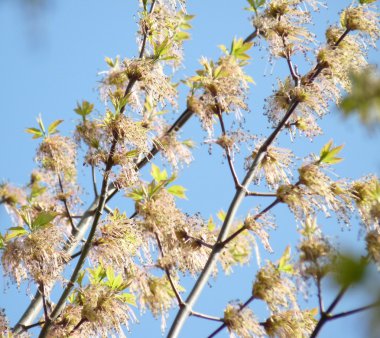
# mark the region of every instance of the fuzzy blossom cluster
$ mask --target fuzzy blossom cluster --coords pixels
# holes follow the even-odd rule
[[[279,337],[277,338],[300,337],[309,337],[313,331],[317,323],[315,316],[316,314],[314,310],[306,310],[302,311],[298,310],[291,310],[287,311],[273,314],[264,324],[265,331],[270,338]]]
[[[288,206],[294,214],[297,219],[302,220],[318,211],[322,211],[329,217],[332,210],[343,222],[348,223],[350,214],[352,210],[351,199],[351,194],[345,181],[335,182],[321,170],[321,165],[314,163],[310,163],[302,166],[299,170],[299,182],[296,184],[281,185],[277,190],[277,198]]]
[[[290,182],[289,178],[291,177],[291,166],[293,162],[294,158],[294,154],[288,149],[276,147],[272,145],[268,147],[262,160],[259,164],[256,169],[255,176],[255,180],[257,184],[259,184],[263,176],[267,184],[270,188],[277,188],[281,184],[289,184]],[[251,155],[246,160],[245,166],[247,170],[250,168],[258,153],[262,145],[262,142],[259,142],[256,146]]]
[[[258,221],[254,215],[248,215],[244,221],[244,227],[248,230],[255,234],[260,240],[265,249],[269,252],[273,252],[269,241],[269,237],[268,230],[277,228],[273,216],[269,213],[265,213]],[[259,212],[258,207],[255,213],[257,215]]]
[[[145,58],[143,59],[126,59],[122,62],[118,59],[109,63],[110,69],[105,72],[100,90],[100,94],[103,100],[122,101],[127,87],[130,83],[134,84],[132,92],[127,97],[128,105],[141,112],[146,96],[150,96],[154,102],[160,103],[163,107],[169,102],[173,107],[177,105],[176,100],[177,92],[175,86],[164,72],[163,65],[151,58]]]
[[[37,154],[37,160],[45,170],[59,174],[63,174],[66,180],[71,181],[75,180],[76,176],[76,147],[74,142],[70,138],[57,135],[53,135],[45,138],[41,143],[38,149]]]
[[[378,178],[374,176],[367,176],[360,180],[353,182],[350,188],[351,193],[356,206],[363,222],[368,229],[377,229],[379,225],[380,215],[380,183]]]
[[[368,232],[365,238],[366,243],[366,247],[368,254],[369,258],[377,264],[377,265],[380,269],[380,230],[376,229]]]
[[[252,247],[257,247],[256,242],[254,236],[247,231],[244,231],[240,236],[229,243],[221,253],[219,257],[220,262],[222,267],[224,271],[228,276],[232,271],[232,267],[237,264],[243,265],[249,263],[251,257],[252,251]],[[232,227],[231,234],[237,231],[241,225],[237,227]],[[258,262],[260,257],[257,257]]]
[[[230,333],[230,338],[240,337],[244,338],[257,337],[265,337],[265,332],[263,328],[255,317],[251,309],[246,307],[242,307],[242,304],[229,304],[226,308],[224,312],[224,321]]]
[[[268,42],[271,54],[276,57],[288,57],[299,51],[304,52],[310,49],[310,45],[314,42],[314,36],[305,26],[311,23],[311,13],[303,6],[304,0],[272,0],[267,5],[265,10],[261,13],[253,18],[253,23],[261,37],[262,37]]]
[[[241,114],[241,110],[247,110],[246,99],[248,87],[248,82],[252,81],[244,72],[242,68],[242,63],[232,55],[222,56],[216,63],[203,58],[199,61],[204,68],[197,71],[197,75],[188,79],[187,82],[193,90],[187,101],[188,108],[197,114],[201,120],[203,128],[211,134],[213,130],[214,119],[214,115],[218,115],[218,113],[234,113],[239,118]]]
[[[15,207],[16,205],[23,204],[26,202],[26,195],[24,190],[6,183],[0,183],[0,204],[4,204],[11,207]]]
[[[124,336],[123,330],[123,326],[129,327],[130,322],[134,322],[136,319],[131,309],[130,304],[131,300],[117,289],[113,289],[106,285],[94,283],[76,291],[78,299],[74,299],[72,303],[67,305],[58,319],[54,323],[49,333],[53,337],[75,337],[106,336],[111,333],[120,336]]]
[[[322,235],[320,230],[317,225],[315,218],[308,217],[304,223],[301,231],[302,237],[301,241],[298,247],[300,253],[299,258],[299,269],[301,274],[305,279],[312,278],[319,282],[330,270],[332,261],[335,255],[335,251],[333,247],[326,238]]]
[[[166,276],[158,277],[151,274],[141,269],[135,267],[129,270],[129,274],[131,279],[131,283],[129,287],[132,292],[137,295],[138,303],[141,310],[142,311],[149,309],[155,318],[161,317],[161,327],[164,332],[166,325],[166,318],[168,311],[177,305],[177,303],[173,289],[169,281]],[[179,292],[184,290],[178,285],[175,286]],[[176,279],[172,278],[176,284]]]
[[[143,235],[139,230],[137,222],[132,219],[127,218],[125,214],[121,214],[116,208],[112,214],[105,218],[99,228],[98,235],[93,242],[93,248],[90,253],[91,260],[99,263],[101,262],[107,266],[112,266],[115,271],[124,271],[124,269],[134,263],[135,258],[142,259],[142,256],[149,256],[148,245],[145,243]]]
[[[193,238],[205,239],[205,241],[213,240],[213,235],[203,225],[203,221],[196,217],[187,217],[176,207],[174,197],[163,188],[158,193],[148,200],[138,204],[138,210],[142,218],[140,223],[144,230],[148,240],[149,236],[154,242],[158,238],[162,243],[165,260],[161,262],[163,268],[170,267],[174,267],[183,272],[188,272],[192,274],[200,272],[203,268],[209,254],[209,249],[197,243]]]
[[[157,129],[159,129],[158,133],[159,135],[154,142],[156,146],[160,151],[163,157],[171,164],[173,168],[180,168],[183,164],[188,165],[192,162],[193,158],[191,149],[194,147],[194,143],[190,140],[185,140],[183,141],[179,140],[177,133],[168,133],[169,127],[163,124]]]
[[[291,306],[296,309],[298,308],[296,300],[296,289],[292,281],[283,274],[275,264],[268,262],[265,266],[260,269],[257,274],[252,289],[252,294],[255,299],[260,299],[267,303],[269,309],[273,312],[277,312],[284,308],[288,308]]]
[[[63,251],[64,236],[61,228],[53,225],[34,231],[27,235],[17,237],[13,240],[7,241],[6,245],[2,254],[2,265],[5,273],[14,278],[18,285],[25,279],[31,278],[38,283],[43,283],[47,285],[56,280],[60,273],[63,266],[70,260],[70,256]]]

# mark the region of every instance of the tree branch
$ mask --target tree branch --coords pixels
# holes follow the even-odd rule
[[[184,303],[177,289],[171,276],[169,268],[165,267],[164,270],[171,286],[178,302],[178,303],[181,308],[184,304]],[[156,242],[157,240],[158,247],[160,251],[161,256],[164,257],[164,253],[163,249],[162,244],[159,237],[157,232],[155,232]]]
[[[380,301],[376,301],[378,302],[375,302],[366,306],[360,307],[359,308],[348,311],[342,312],[338,314],[330,316],[328,319],[329,321],[344,317],[348,316],[364,311],[380,306]]]
[[[217,240],[206,264],[195,284],[186,301],[187,306],[180,309],[170,329],[168,336],[170,338],[178,337],[179,333],[191,311],[192,308],[200,295],[210,276],[216,263],[220,251],[222,247],[222,243],[226,240],[238,209],[244,198],[247,190],[255,175],[256,169],[264,158],[268,148],[276,138],[295,110],[300,102],[296,99],[291,101],[291,102],[286,113],[278,125],[261,146],[258,151],[256,156],[251,165],[242,183],[242,187],[237,190],[233,199],[230,205],[220,232]],[[323,65],[318,63],[309,79],[309,84],[320,74],[323,69]],[[346,30],[337,42],[335,46],[339,44],[348,33],[349,30]]]
[[[212,316],[204,314],[197,312],[193,311],[192,310],[191,315],[197,317],[204,319],[211,320],[211,321],[224,322],[224,319],[222,318]]]
[[[330,305],[326,311],[321,314],[321,317],[316,326],[310,337],[311,338],[316,338],[320,331],[324,325],[328,321],[331,314],[331,313],[344,295],[347,290],[349,286],[347,286],[349,285],[342,287],[340,291],[336,297]]]

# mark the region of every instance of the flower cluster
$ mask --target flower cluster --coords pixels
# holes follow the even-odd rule
[[[66,180],[71,181],[75,180],[76,174],[76,148],[74,142],[69,138],[58,135],[54,135],[45,138],[40,145],[37,154],[37,160],[45,170],[55,172],[53,173],[63,174]]]
[[[111,99],[111,101],[123,101],[125,91],[129,83],[134,82],[134,89],[127,98],[128,104],[138,110],[142,109],[145,96],[149,95],[153,101],[159,103],[164,106],[168,101],[171,105],[176,106],[176,98],[177,92],[173,83],[171,83],[170,78],[164,74],[163,67],[160,63],[150,58],[144,59],[125,59],[122,63],[119,61],[111,63],[110,70],[106,72],[100,89],[103,100]]]
[[[54,323],[51,329],[50,334],[55,337],[63,337],[104,336],[112,332],[118,335],[123,335],[123,326],[129,327],[129,323],[136,320],[135,316],[130,306],[135,304],[135,298],[130,294],[122,291],[129,285],[122,280],[121,276],[115,276],[110,268],[106,271],[102,268],[98,268],[91,271],[92,277],[89,284],[85,287],[79,286],[70,297],[70,303],[65,308],[60,316]],[[108,280],[105,280],[107,274]]]
[[[253,24],[256,28],[261,36],[268,42],[270,49],[272,55],[276,57],[286,57],[291,55],[298,51],[306,52],[310,47],[308,46],[314,42],[314,35],[303,26],[311,22],[311,16],[310,12],[301,8],[302,0],[272,0],[264,11],[253,18]]]
[[[62,245],[64,240],[64,236],[61,229],[52,225],[34,231],[28,235],[18,236],[13,240],[7,241],[2,256],[2,263],[4,272],[14,278],[19,286],[21,281],[30,278],[37,282],[41,282],[47,285],[56,280],[60,273],[63,266],[69,261],[70,257],[67,253],[63,251]]]
[[[257,167],[255,177],[256,183],[259,184],[262,176],[264,177],[268,186],[272,188],[276,188],[282,183],[286,184],[290,183],[289,178],[291,175],[291,166],[293,162],[294,156],[290,150],[273,146],[269,146],[266,152],[264,157],[260,163]],[[261,146],[261,143],[256,145],[256,146],[251,156],[246,159],[246,169],[249,169],[253,161],[256,157]]]
[[[300,252],[300,258],[299,262],[301,275],[305,278],[313,278],[319,281],[330,271],[335,252],[332,246],[327,239],[322,236],[318,227],[315,219],[308,218],[303,225],[301,233],[303,236],[298,248]]]
[[[260,299],[266,302],[269,308],[273,312],[278,312],[282,308],[288,308],[292,305],[294,308],[298,308],[296,300],[296,290],[294,285],[289,278],[285,277],[278,267],[269,261],[267,264],[258,271],[255,281],[253,285],[252,294],[255,299]]]
[[[199,61],[204,68],[197,71],[197,75],[192,77],[187,80],[187,84],[192,88],[193,92],[202,90],[199,96],[193,93],[188,97],[188,108],[198,114],[202,122],[203,128],[211,134],[213,129],[214,115],[224,112],[228,113],[233,111],[239,118],[240,114],[240,110],[248,110],[247,106],[245,102],[248,84],[251,80],[248,76],[244,74],[242,67],[242,63],[232,55],[222,57],[215,63],[204,58]]]
[[[380,267],[380,234],[379,230],[373,230],[368,232],[365,238],[367,251],[370,258]]]
[[[101,262],[108,266],[112,266],[115,271],[124,271],[125,268],[134,263],[134,258],[141,258],[141,254],[148,257],[148,246],[145,242],[142,234],[139,230],[137,222],[132,219],[128,219],[125,214],[121,214],[117,209],[102,222],[99,231],[99,235],[93,240],[93,248],[90,253],[90,255],[93,261]]]
[[[239,337],[245,338],[254,337],[262,337],[265,335],[265,331],[255,317],[253,313],[250,309],[246,307],[242,308],[242,304],[229,304],[226,308],[224,312],[224,322],[230,332],[230,337],[232,338],[236,337],[235,334]]]
[[[310,336],[314,329],[317,323],[315,316],[316,314],[314,310],[307,310],[303,311],[295,310],[289,310],[289,311],[273,314],[264,324],[265,330],[269,337],[277,337],[281,338],[296,337],[306,337]]]

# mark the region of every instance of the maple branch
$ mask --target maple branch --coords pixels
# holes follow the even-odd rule
[[[204,314],[197,312],[193,311],[192,310],[191,315],[196,317],[213,321],[222,322],[224,322],[224,319],[219,317],[216,317]]]
[[[183,326],[187,318],[190,314],[192,308],[199,297],[207,282],[211,275],[220,252],[223,247],[223,242],[226,240],[238,209],[244,198],[250,184],[253,180],[257,167],[260,165],[266,154],[268,148],[273,142],[298,106],[300,101],[294,98],[290,103],[287,111],[282,119],[274,130],[260,147],[242,183],[242,186],[237,190],[229,207],[224,221],[217,240],[203,269],[188,297],[185,302],[186,302],[187,306],[180,309],[170,329],[168,336],[170,338],[178,337],[179,333]],[[322,63],[318,63],[312,72],[309,77],[309,83],[313,82],[316,77],[321,73],[324,67]],[[348,33],[350,29],[347,29],[338,40],[335,46],[338,46],[339,44]]]
[[[319,333],[319,332],[329,319],[331,313],[335,308],[341,299],[343,297],[349,286],[350,285],[345,285],[347,286],[342,287],[340,291],[336,297],[330,305],[326,311],[321,313],[321,317],[318,322],[310,337],[311,338],[316,338]]]

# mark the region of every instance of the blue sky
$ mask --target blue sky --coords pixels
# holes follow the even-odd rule
[[[0,110],[0,155],[1,161],[0,178],[21,185],[28,181],[30,172],[35,166],[33,159],[37,143],[23,130],[36,124],[35,120],[40,112],[47,123],[60,119],[66,120],[60,129],[63,134],[70,135],[77,118],[73,112],[76,102],[85,99],[95,103],[97,111],[101,113],[105,109],[98,98],[97,89],[100,78],[97,74],[106,68],[104,56],[132,57],[138,53],[135,42],[137,1],[101,1],[79,0],[53,1],[41,11],[25,11],[13,1],[2,1],[0,3],[0,40],[1,44],[0,63],[2,79],[0,94],[1,105]],[[208,146],[202,145],[205,134],[200,128],[198,119],[194,118],[182,131],[183,138],[194,138],[198,145],[194,154],[195,161],[180,173],[179,182],[187,188],[188,201],[179,201],[180,208],[189,213],[200,212],[206,218],[222,209],[226,210],[233,196],[233,187],[229,172],[220,150],[214,147],[212,157],[208,153]],[[202,55],[214,60],[220,56],[219,44],[229,45],[234,36],[245,38],[252,30],[249,20],[249,13],[242,10],[246,1],[210,0],[206,2],[189,0],[188,13],[197,15],[193,22],[192,40],[185,44],[185,68],[180,71],[181,76],[191,76],[198,67],[198,60]],[[335,107],[331,107],[331,114],[320,123],[326,133],[312,142],[300,137],[291,145],[287,135],[280,136],[279,145],[290,145],[299,158],[312,152],[317,153],[323,144],[333,137],[335,144],[346,144],[342,154],[346,161],[336,166],[336,171],[341,177],[357,178],[368,173],[380,174],[379,135],[369,135],[355,119],[343,120]],[[251,50],[252,60],[246,71],[255,79],[256,86],[252,87],[249,97],[251,112],[246,118],[248,129],[259,135],[266,136],[270,131],[263,110],[264,98],[271,94],[276,77],[283,78],[288,74],[284,63],[269,64],[263,51],[256,47]],[[249,266],[235,269],[236,274],[226,278],[221,275],[210,283],[197,305],[199,311],[221,316],[223,307],[231,299],[247,299],[257,267],[254,259]],[[275,212],[279,227],[272,235],[271,244],[277,251],[269,258],[274,259],[280,256],[287,243],[294,243],[297,236],[295,221],[284,206],[278,206]],[[27,304],[24,287],[19,293],[7,280],[0,276],[0,289],[4,290],[1,299],[0,307],[5,307],[13,325]],[[363,327],[364,314],[328,324],[319,337],[338,337],[345,330],[344,336],[350,338],[363,338],[368,335]],[[320,221],[331,236],[339,237],[343,247],[359,250],[364,246],[358,239],[356,223],[350,232],[329,219]],[[142,316],[140,324],[132,326],[132,337],[160,337],[160,323],[149,316]],[[325,26],[338,20],[337,10],[351,1],[333,1],[328,12],[322,10],[315,27],[322,38]],[[215,324],[192,318],[184,328],[183,337],[202,337],[211,331]],[[342,309],[365,304],[366,294],[354,290],[342,304]],[[241,218],[258,203],[264,206],[269,202],[255,199],[245,202],[239,214]],[[186,87],[181,86],[179,110],[171,115],[172,120],[185,108]],[[2,208],[0,214],[0,231],[4,232],[11,224]],[[120,198],[113,204],[132,213],[131,204]],[[243,159],[237,160],[238,174],[243,177]],[[371,51],[369,58],[373,62],[379,59],[379,51]],[[326,300],[334,296],[335,291],[326,286]],[[185,288],[189,290],[194,283],[193,279],[185,279]],[[257,302],[252,308],[259,313],[263,310],[263,306]],[[88,175],[87,169],[79,167],[79,174]],[[224,331],[219,337],[228,337]],[[171,312],[168,323],[174,318]],[[312,301],[310,307],[316,306]]]

